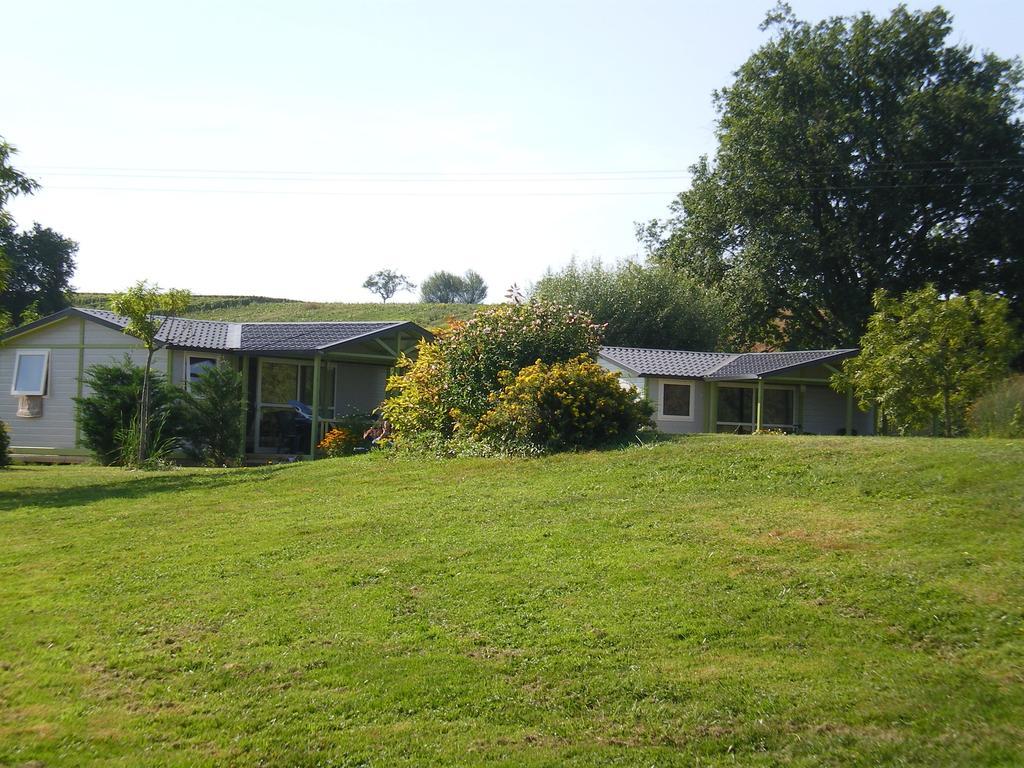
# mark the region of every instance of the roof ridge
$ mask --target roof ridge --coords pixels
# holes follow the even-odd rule
[[[734,362],[745,354],[751,354],[749,353],[734,353],[705,374],[705,377],[709,377],[722,368]]]
[[[738,353],[692,350],[673,349],[665,348],[637,347],[630,346],[602,345],[600,349],[614,349],[633,350],[649,352],[665,352],[691,354],[714,355],[723,355],[728,356],[738,354]]]
[[[237,321],[242,325],[320,325],[333,324],[344,325],[367,324],[374,324],[391,325],[412,322],[407,320],[370,320],[324,321],[285,321]]]

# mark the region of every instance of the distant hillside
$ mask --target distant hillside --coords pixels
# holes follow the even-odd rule
[[[256,322],[340,321],[409,320],[428,328],[436,328],[447,324],[449,319],[466,319],[482,305],[409,303],[328,303],[306,302],[257,296],[207,296],[195,295],[186,315],[193,318]],[[91,293],[79,293],[74,296],[73,302],[76,306],[100,308],[108,308],[109,294]]]

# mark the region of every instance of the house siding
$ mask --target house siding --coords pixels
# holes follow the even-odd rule
[[[829,435],[841,434],[846,429],[846,397],[827,387],[807,385],[804,393],[803,432],[812,434]],[[862,411],[855,404],[853,414],[853,429],[859,435],[873,435],[873,414]]]
[[[12,452],[17,453],[19,449],[53,449],[59,451],[74,451],[78,448],[74,401],[79,389],[79,370],[86,372],[91,365],[118,362],[128,355],[137,365],[145,364],[146,353],[140,341],[117,331],[78,317],[66,317],[7,341],[0,349],[0,419],[7,424],[11,439]],[[32,349],[50,349],[47,395],[43,399],[42,415],[38,417],[17,417],[19,398],[10,394],[17,350]],[[167,352],[159,351],[154,355],[153,370],[164,372],[167,366]],[[83,384],[82,395],[89,394],[90,388]]]
[[[358,414],[368,414],[378,407],[385,398],[388,367],[355,363],[338,363],[336,381],[336,402],[339,416]]]
[[[707,391],[707,383],[701,380],[670,378],[656,378],[652,377],[647,379],[647,395],[655,410],[654,415],[655,423],[659,431],[671,434],[689,434],[706,432],[705,416]],[[683,420],[675,418],[661,416],[661,408],[662,388],[663,384],[689,384],[693,389],[693,394],[691,412],[691,420]]]

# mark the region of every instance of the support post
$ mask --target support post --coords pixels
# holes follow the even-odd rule
[[[762,430],[763,422],[764,378],[759,378],[758,380],[756,392],[756,431],[760,432]]]
[[[846,407],[845,430],[847,436],[852,436],[853,432],[853,388],[848,386],[846,390]]]
[[[797,398],[797,425],[801,434],[805,431],[804,418],[805,406],[806,388],[806,384],[800,384],[797,388],[796,396]]]
[[[717,382],[713,381],[708,383],[709,389],[709,419],[708,432],[713,433],[717,433],[718,414],[718,386]]]
[[[246,445],[246,435],[248,423],[248,408],[249,356],[243,355],[240,362],[242,381],[241,404],[241,430],[239,450],[240,455],[244,458]]]
[[[311,459],[315,458],[316,447],[319,428],[320,381],[322,361],[322,353],[317,353],[314,358],[313,375],[312,412],[310,430],[310,447],[309,454]]]
[[[78,364],[76,390],[76,394],[79,399],[83,396],[84,378],[84,363],[85,341],[86,327],[84,317],[80,321],[79,335]],[[75,448],[81,448],[81,421],[77,405],[74,410],[75,432]]]

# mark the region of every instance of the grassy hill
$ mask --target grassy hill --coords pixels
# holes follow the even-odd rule
[[[255,322],[338,321],[411,320],[429,329],[444,326],[450,318],[465,319],[482,305],[411,303],[315,303],[256,296],[192,296],[192,303],[185,315],[192,318]],[[75,306],[108,308],[110,294],[90,293],[77,293],[72,300]]]
[[[370,456],[240,470],[183,470],[149,475],[94,467],[15,468],[0,477],[0,765],[744,765],[1021,765],[1024,750],[1024,444],[1005,441],[702,436],[636,448],[532,460],[425,460]]]

